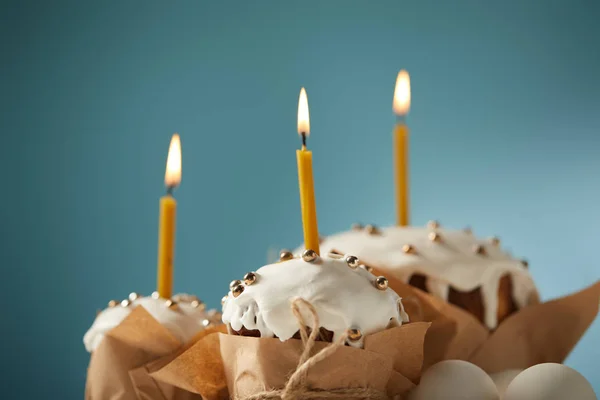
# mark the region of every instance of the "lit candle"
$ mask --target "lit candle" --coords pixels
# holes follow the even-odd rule
[[[174,253],[175,235],[176,213],[177,203],[173,195],[173,190],[180,184],[181,178],[181,146],[179,134],[174,134],[171,140],[167,160],[165,176],[165,184],[168,192],[160,200],[159,232],[158,251],[158,262],[157,291],[162,298],[169,298],[172,296],[173,284],[173,267]]]
[[[319,255],[319,238],[313,177],[312,166],[312,152],[307,150],[306,145],[307,138],[310,134],[310,128],[309,111],[306,90],[302,88],[300,94],[298,108],[298,133],[302,139],[302,147],[297,152],[298,174],[300,198],[304,238],[305,248],[313,250]]]
[[[395,187],[396,191],[397,225],[401,226],[405,226],[409,225],[410,218],[409,209],[409,153],[408,149],[409,143],[409,131],[405,122],[405,118],[410,108],[411,97],[409,73],[402,69],[398,74],[395,89],[393,103],[393,110],[397,117],[397,121],[394,132]]]

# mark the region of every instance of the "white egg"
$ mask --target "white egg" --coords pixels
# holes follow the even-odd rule
[[[513,379],[523,371],[522,369],[512,369],[499,372],[490,374],[491,379],[493,380],[497,388],[500,398],[503,398],[505,392],[508,386]]]
[[[499,400],[499,395],[494,383],[487,373],[475,365],[465,361],[457,360],[447,360],[438,363],[428,369],[422,377],[419,385],[410,395],[409,400]]]
[[[564,365],[555,363],[545,363],[536,365],[527,369],[514,378],[507,389],[503,400],[564,400],[568,399],[587,400],[598,400],[589,382],[578,372]]]

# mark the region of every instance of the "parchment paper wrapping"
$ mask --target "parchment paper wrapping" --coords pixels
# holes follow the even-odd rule
[[[464,326],[469,326],[463,322],[474,320],[478,325],[478,321],[469,314],[461,311],[462,315],[455,316],[448,312],[446,307],[448,304],[429,295],[412,286],[398,280],[393,277],[388,277],[389,284],[402,298],[402,302],[411,322],[432,322],[431,326],[427,332],[425,339],[423,370],[436,363],[445,359],[453,353],[452,349],[460,350],[462,341],[469,340],[475,337],[469,329],[469,338],[465,338]],[[487,330],[482,329],[487,337]],[[378,275],[378,270],[373,272]]]
[[[167,363],[181,351],[185,348],[170,332],[157,321],[142,307],[136,307],[119,325],[107,333],[101,343],[92,353],[88,370],[85,396],[86,400],[133,400],[201,400],[200,396],[161,382],[157,382],[150,376],[151,372]],[[211,332],[200,332],[199,338]]]
[[[158,380],[200,395],[206,400],[225,400],[229,398],[223,361],[221,356],[220,347],[220,341],[221,335],[218,333],[212,333],[199,340],[192,346],[162,368],[150,374]]]
[[[525,369],[535,364],[551,362],[562,363],[594,320],[598,312],[600,300],[600,280],[591,286],[573,294],[554,300],[526,307],[506,319],[472,355],[469,360],[489,373],[494,373],[509,369]]]
[[[296,370],[303,347],[302,341],[293,339],[283,342],[274,338],[259,338],[217,334],[207,336],[160,370],[152,374],[157,379],[202,395],[207,400],[220,400],[230,398],[240,398],[263,391],[283,388],[291,374]],[[346,346],[338,346],[331,355],[315,364],[309,369],[306,382],[311,389],[370,388],[386,393],[391,397],[404,394],[414,387],[420,377],[423,360],[423,345],[430,323],[412,323],[383,331],[366,337],[364,350]],[[311,354],[315,354],[332,343],[316,342]]]
[[[600,300],[600,281],[583,290],[564,297],[543,303],[535,301],[533,305],[527,306],[505,319],[495,331],[491,332],[478,320],[465,310],[430,295],[416,288],[406,289],[407,284],[390,277],[391,273],[383,271],[389,281],[391,287],[403,297],[417,296],[419,306],[426,311],[421,320],[433,322],[431,334],[435,333],[436,323],[440,319],[435,315],[441,315],[454,322],[454,333],[449,333],[450,344],[446,347],[442,359],[459,359],[469,361],[479,366],[490,374],[510,369],[525,369],[536,364],[549,362],[562,363],[594,320],[598,313]],[[425,341],[425,355],[432,351],[429,347],[436,341]],[[408,309],[408,302],[404,299],[405,308],[412,320],[412,315]],[[438,328],[437,336],[443,336],[443,329],[449,328]],[[430,308],[436,309],[437,314],[428,312]],[[425,363],[424,368],[433,364]],[[437,349],[433,353],[437,353],[441,350]]]

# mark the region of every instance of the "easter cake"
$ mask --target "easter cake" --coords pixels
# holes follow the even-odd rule
[[[390,327],[399,326],[408,321],[408,317],[404,310],[400,297],[389,287],[387,279],[382,276],[375,276],[353,256],[340,257],[335,255],[320,257],[312,250],[305,250],[300,257],[295,257],[289,252],[282,252],[280,262],[264,266],[253,272],[246,274],[243,280],[232,281],[228,295],[223,299],[223,322],[228,325],[230,333],[245,336],[268,337],[276,337],[284,341],[298,336],[298,322],[290,308],[290,303],[296,298],[301,298],[310,303],[315,309],[321,322],[319,339],[323,341],[334,342],[343,335],[347,335],[346,344],[356,347],[362,347],[362,338]]]
[[[498,238],[477,238],[470,229],[456,230],[442,228],[439,223],[432,221],[425,227],[396,227],[378,228],[372,225],[354,225],[352,230],[325,237],[320,244],[322,254],[332,253],[342,256],[349,253],[357,256],[367,267],[386,274],[390,277],[412,285],[433,295],[469,311],[491,330],[495,329],[505,318],[525,306],[539,302],[536,288],[527,267],[527,262],[513,257],[500,246]]]
[[[185,294],[178,294],[169,299],[160,298],[157,292],[145,297],[133,292],[125,300],[119,301],[113,300],[108,303],[108,307],[99,313],[94,322],[84,336],[84,343],[87,351],[91,353],[97,348],[104,338],[107,332],[115,328],[137,307],[142,307],[158,322],[168,329],[173,336],[182,343],[186,343],[190,340],[200,331],[212,324],[219,321],[220,315],[215,309],[207,311],[204,303],[196,296]]]

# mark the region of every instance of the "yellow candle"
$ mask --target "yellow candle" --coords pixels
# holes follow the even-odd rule
[[[319,238],[313,177],[312,166],[312,152],[306,149],[306,141],[310,133],[309,111],[306,92],[303,87],[300,93],[298,109],[298,132],[302,139],[302,148],[297,151],[297,156],[299,187],[302,218],[305,248],[313,250],[318,254],[320,253],[319,246]]]
[[[411,95],[409,74],[405,70],[401,70],[398,74],[394,93],[393,106],[394,113],[397,115],[398,121],[394,130],[394,146],[395,184],[397,215],[397,225],[402,226],[406,226],[410,224],[409,202],[409,130],[405,123],[405,117],[410,108]]]
[[[170,144],[165,175],[165,184],[167,188],[167,194],[160,199],[159,231],[158,250],[158,260],[157,291],[162,298],[171,298],[173,289],[173,269],[175,236],[176,214],[177,203],[172,194],[174,188],[178,186],[181,180],[181,146],[180,139],[178,134],[174,134]]]
[[[409,134],[407,126],[402,123],[397,123],[394,132],[395,168],[396,190],[397,225],[401,226],[405,226],[409,225],[409,195],[408,191],[409,187],[408,176],[408,140]]]

